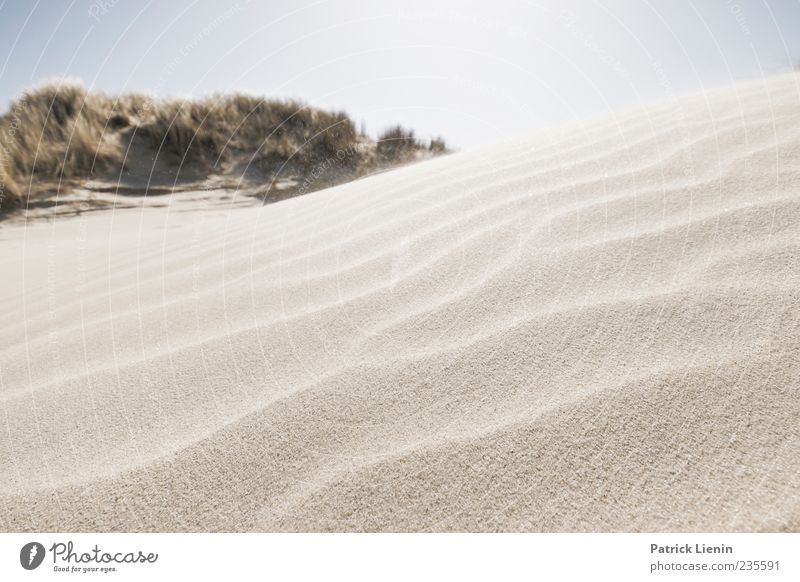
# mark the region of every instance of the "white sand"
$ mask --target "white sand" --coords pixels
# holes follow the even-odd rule
[[[0,228],[0,530],[571,530],[800,530],[800,77],[791,75],[627,113],[481,152],[458,154],[262,208],[189,210],[179,197],[159,199],[167,207],[104,211],[54,222],[6,222]]]

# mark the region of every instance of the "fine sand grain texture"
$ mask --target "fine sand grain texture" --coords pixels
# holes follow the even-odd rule
[[[477,152],[456,154],[260,208],[193,206],[176,194],[154,205],[91,213],[52,222],[11,219],[0,228],[0,530],[237,531],[799,531],[800,520],[800,76],[788,75],[641,109]]]

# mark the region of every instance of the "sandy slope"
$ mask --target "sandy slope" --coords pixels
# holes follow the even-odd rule
[[[192,210],[175,196],[165,208],[124,209],[49,223],[5,223],[0,230],[0,530],[800,530],[800,77],[786,76],[627,113],[481,152],[455,155],[262,208]]]

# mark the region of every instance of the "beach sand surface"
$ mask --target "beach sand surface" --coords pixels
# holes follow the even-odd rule
[[[0,226],[0,531],[800,531],[800,76],[791,74],[650,105],[479,150],[454,154],[263,207],[189,202],[181,194],[53,221],[15,218]]]

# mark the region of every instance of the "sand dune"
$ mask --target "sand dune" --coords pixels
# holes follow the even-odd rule
[[[800,517],[800,76],[789,75],[643,108],[480,151],[438,159],[265,207],[196,207],[176,195],[156,206],[93,213],[54,222],[6,222],[0,231],[0,407],[0,529],[7,530],[518,531],[799,531]]]

